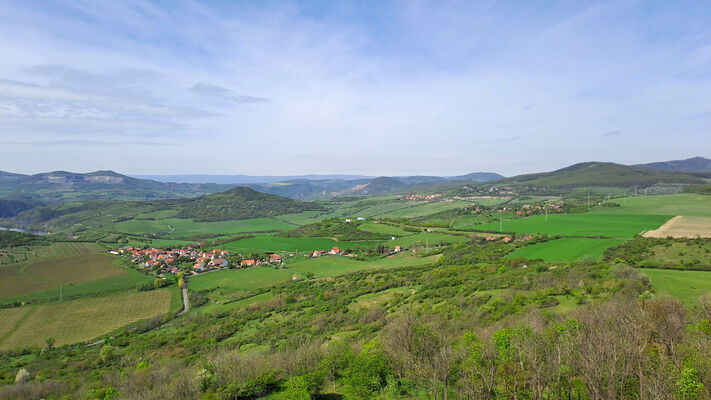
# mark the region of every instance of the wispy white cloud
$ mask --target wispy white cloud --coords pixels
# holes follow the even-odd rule
[[[551,169],[591,158],[633,163],[654,158],[684,158],[709,145],[711,70],[711,29],[706,17],[711,10],[708,2],[690,1],[679,7],[669,4],[644,5],[634,1],[580,3],[514,4],[505,2],[431,1],[385,2],[378,5],[340,2],[307,5],[301,2],[229,3],[174,2],[169,8],[151,1],[54,1],[39,9],[18,1],[8,3],[0,16],[0,140],[5,140],[0,156],[11,162],[19,157],[12,146],[32,147],[27,143],[54,143],[62,146],[61,156],[46,152],[50,144],[30,152],[37,160],[32,169],[56,169],[53,163],[71,163],[63,169],[114,168],[127,172],[208,173],[338,173],[401,174],[405,172],[452,175],[486,169],[511,175],[533,165]],[[110,148],[123,141],[135,144],[131,152],[106,152],[105,157],[94,156],[103,142]],[[615,149],[598,138],[615,135]],[[92,141],[95,151],[85,152],[81,139]],[[167,152],[161,143],[183,143]],[[674,138],[674,145],[655,137]],[[193,162],[205,156],[210,162]]]

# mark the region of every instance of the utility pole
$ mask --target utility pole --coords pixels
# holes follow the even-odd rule
[[[59,301],[62,302],[63,300],[63,288],[61,284],[60,283],[59,290]]]
[[[545,217],[544,222],[547,222],[548,216],[548,212],[549,204],[550,203],[546,202],[545,209]]]
[[[502,217],[500,213],[500,232],[502,232]]]
[[[428,245],[429,240],[427,237],[426,242],[426,253],[429,253],[429,243]]]
[[[588,205],[587,208],[590,209],[590,194],[591,190],[589,189],[588,193],[587,200]]]

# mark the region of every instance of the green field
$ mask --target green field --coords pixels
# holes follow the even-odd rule
[[[74,299],[84,297],[92,297],[104,295],[108,293],[130,290],[134,290],[139,285],[152,282],[154,278],[137,271],[123,269],[124,273],[108,278],[86,282],[63,285],[61,290],[63,299]],[[33,292],[24,293],[12,296],[0,298],[0,304],[12,304],[20,302],[50,302],[58,300],[60,292],[59,285],[52,285],[51,288]],[[122,267],[114,266],[117,269]]]
[[[10,298],[14,300],[20,298],[28,300],[32,298],[36,292],[52,291],[62,285],[72,292],[75,286],[84,287],[86,283],[97,281],[114,280],[121,281],[120,276],[127,274],[126,270],[113,263],[116,259],[102,252],[102,247],[94,244],[72,243],[56,243],[49,246],[36,246],[26,251],[32,261],[0,267],[0,297],[4,303]]]
[[[267,287],[277,283],[291,279],[292,273],[284,269],[277,269],[270,267],[255,267],[239,270],[223,270],[202,274],[189,279],[189,289],[198,291],[219,288],[235,291],[248,291]]]
[[[435,202],[423,204],[414,204],[407,207],[398,208],[391,211],[377,214],[373,214],[374,216],[387,217],[404,217],[409,218],[420,217],[448,210],[462,208],[473,205],[469,202],[451,202],[441,201],[439,202]],[[363,215],[363,211],[357,215]]]
[[[640,271],[650,278],[652,286],[660,295],[670,295],[690,303],[696,303],[700,296],[711,291],[711,272],[707,271],[688,271],[657,269],[644,269]]]
[[[624,238],[628,238],[647,230],[656,229],[673,216],[665,215],[611,214],[593,213],[585,214],[554,214],[547,217],[540,215],[520,219],[503,221],[501,232],[513,232],[519,234],[535,234],[539,233],[548,235],[577,236],[590,237],[594,236]],[[499,232],[499,222],[462,227],[462,229],[495,232]]]
[[[304,212],[292,214],[288,214],[280,215],[273,218],[288,224],[299,225],[304,225],[314,223],[320,220],[320,215],[324,213],[320,211],[304,211]]]
[[[590,257],[596,260],[600,259],[607,248],[618,245],[624,242],[624,239],[577,238],[562,238],[536,244],[521,248],[507,255],[506,258],[516,258],[541,259],[548,262],[571,261],[579,260]]]
[[[18,263],[31,262],[51,258],[79,256],[89,254],[95,254],[101,252],[104,248],[94,243],[74,242],[60,242],[58,243],[52,243],[47,246],[42,245],[28,246],[22,246],[0,249],[0,263],[5,265]]]
[[[171,304],[171,297],[178,294],[169,288],[145,292],[137,292],[97,298],[75,300],[27,307],[0,309],[0,319],[4,322],[0,332],[0,350],[13,349],[31,346],[44,346],[46,338],[54,338],[57,346],[94,339],[130,323],[167,313]]]
[[[620,204],[620,207],[594,207],[590,212],[596,214],[641,214],[664,215],[704,216],[708,217],[711,213],[711,200],[709,196],[693,194],[678,194],[676,195],[640,196],[634,197],[618,198],[610,200],[610,202]]]
[[[396,255],[372,261],[359,261],[347,257],[337,256],[325,256],[317,258],[313,258],[299,257],[298,259],[288,263],[288,270],[303,274],[307,273],[311,273],[319,277],[330,277],[367,269],[393,268],[428,264],[436,262],[441,255],[437,255],[426,257],[417,257],[402,253]]]
[[[327,238],[295,238],[273,237],[254,237],[239,240],[222,245],[219,245],[220,249],[243,254],[271,252],[298,252],[303,253],[308,252],[328,250],[337,245],[340,249],[352,249],[356,247],[366,248],[376,246],[378,242],[372,241],[342,242]]]
[[[393,202],[389,202],[384,204],[379,204],[364,208],[352,214],[348,214],[351,216],[362,217],[385,216],[393,212],[400,210],[412,208],[421,205],[428,204],[424,201],[397,201]]]
[[[405,236],[412,235],[414,232],[409,232],[400,227],[399,226],[387,223],[382,223],[366,222],[359,225],[357,229],[359,230],[390,235],[393,236]]]
[[[432,232],[430,233],[425,232],[398,238],[393,241],[384,242],[384,245],[391,248],[396,245],[400,245],[404,248],[408,248],[427,245],[432,246],[459,243],[465,242],[469,240],[469,236],[446,234],[447,233]]]
[[[169,219],[151,220],[136,219],[120,222],[115,224],[109,229],[128,234],[138,234],[147,233],[156,234],[161,233],[161,236],[167,238],[188,238],[193,237],[227,235],[252,232],[273,231],[277,231],[294,228],[296,224],[287,223],[273,218],[260,218],[232,221],[208,222],[195,222],[189,219],[167,218]]]

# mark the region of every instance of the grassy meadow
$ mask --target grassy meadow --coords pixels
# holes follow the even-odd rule
[[[187,219],[170,218],[151,220],[134,219],[117,223],[113,226],[112,230],[129,234],[162,234],[161,237],[170,238],[189,238],[193,237],[227,235],[254,232],[277,231],[294,228],[296,224],[287,223],[273,218],[259,218],[243,220],[211,222],[197,222]]]
[[[404,236],[411,235],[414,233],[408,231],[397,225],[388,223],[380,222],[377,223],[373,222],[366,222],[358,226],[358,230],[384,234],[394,236]]]
[[[247,238],[227,243],[219,246],[220,249],[243,254],[273,252],[300,252],[300,253],[318,250],[330,250],[332,247],[337,246],[342,249],[352,249],[356,247],[367,248],[376,246],[378,241],[364,241],[342,242],[327,238],[296,238],[274,237],[267,236],[265,237],[255,237]]]
[[[371,261],[362,261],[340,256],[327,256],[315,258],[300,257],[288,263],[288,270],[302,274],[311,273],[315,276],[320,277],[331,277],[367,269],[385,269],[412,266],[423,265],[437,262],[440,256],[436,255],[425,257],[420,257],[412,256],[408,254],[401,253],[396,255]]]
[[[495,232],[513,232],[519,234],[540,234],[568,236],[593,237],[628,238],[647,230],[656,229],[672,217],[668,215],[620,214],[587,213],[585,214],[556,214],[545,216],[539,215],[513,220],[503,220],[501,231],[499,222],[467,226],[459,229]]]
[[[594,207],[590,212],[594,214],[639,214],[662,215],[676,216],[676,215],[708,217],[711,213],[711,203],[709,196],[694,194],[678,194],[674,195],[639,196],[633,197],[616,198],[609,201],[621,205],[618,207]]]
[[[189,279],[189,288],[196,291],[207,290],[218,288],[236,291],[250,291],[267,287],[277,283],[291,279],[292,273],[287,270],[264,266],[237,270],[223,270],[202,274]]]
[[[645,269],[641,272],[650,278],[652,286],[661,295],[669,295],[690,303],[696,303],[700,296],[711,291],[711,271],[689,271],[658,269]]]
[[[607,248],[618,245],[625,241],[622,239],[579,238],[561,238],[520,248],[509,254],[504,258],[516,258],[541,259],[548,262],[575,261],[590,258],[595,260],[599,260]]]

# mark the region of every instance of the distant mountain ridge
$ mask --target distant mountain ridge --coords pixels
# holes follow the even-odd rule
[[[711,172],[711,160],[703,157],[694,157],[689,159],[679,160],[675,160],[634,165],[634,166],[644,168],[665,171],[698,172]]]
[[[57,171],[28,175],[10,173],[0,171],[0,198],[30,200],[47,203],[88,200],[141,200],[168,199],[192,197],[218,192],[228,189],[233,185],[201,184],[189,184],[167,183],[134,178],[111,171],[98,171],[86,173],[78,173],[63,171]]]
[[[702,184],[704,180],[691,174],[673,171],[662,171],[607,162],[583,162],[550,172],[520,175],[497,181],[497,183],[524,186],[553,187],[575,187],[596,186],[619,187],[631,187],[635,186],[644,187],[652,186],[656,184]]]
[[[371,179],[376,178],[373,176],[338,174],[319,174],[297,175],[271,176],[231,175],[194,174],[196,175],[133,175],[133,178],[154,180],[161,182],[192,183],[200,183],[204,184],[209,183],[219,184],[240,185],[266,183],[274,183],[286,181],[301,180],[348,180]]]

